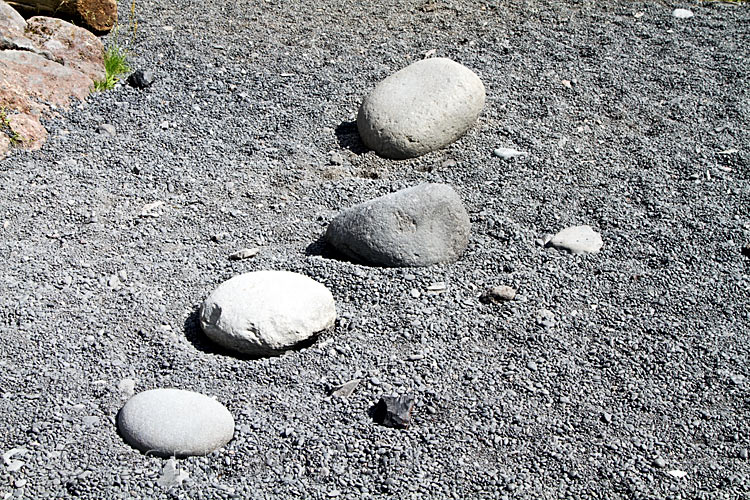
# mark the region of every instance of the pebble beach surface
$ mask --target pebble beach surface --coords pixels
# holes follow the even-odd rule
[[[750,9],[746,4],[560,0],[357,2],[136,0],[136,36],[127,28],[131,4],[121,4],[117,42],[128,47],[133,70],[143,69],[140,88],[124,83],[46,121],[49,138],[40,151],[11,153],[0,166],[0,499],[188,499],[404,498],[735,499],[750,496],[750,149],[750,87],[748,79]],[[474,72],[484,85],[485,102],[477,121],[455,142],[410,160],[390,160],[366,149],[357,130],[358,107],[380,82],[413,63],[431,57],[451,59]],[[423,267],[378,267],[340,257],[326,243],[327,226],[342,210],[424,183],[451,185],[470,218],[468,242],[457,257]],[[268,270],[301,273],[328,289],[335,302],[335,322],[302,345],[274,356],[251,357],[217,346],[200,331],[200,306],[219,285],[240,274]],[[118,432],[118,414],[132,395],[170,387],[204,396],[169,392],[172,406],[138,407],[128,432],[153,432],[154,442]],[[200,417],[213,434],[189,441],[176,459],[159,456],[182,446],[151,420],[163,414],[189,430]],[[127,443],[160,449],[145,453]]]

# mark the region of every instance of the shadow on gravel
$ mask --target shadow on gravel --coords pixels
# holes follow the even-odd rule
[[[349,150],[358,155],[364,154],[369,150],[362,142],[355,122],[344,121],[336,127],[335,132],[338,142],[341,147]]]
[[[312,346],[319,339],[319,332],[309,338],[296,344],[287,350],[280,351],[276,354],[272,355],[249,355],[229,350],[212,342],[203,332],[199,323],[200,306],[189,315],[184,324],[184,332],[187,339],[197,350],[204,353],[225,356],[243,360],[254,360],[280,356],[291,351],[299,351]]]
[[[336,250],[335,248],[328,244],[324,233],[317,240],[307,246],[305,250],[305,256],[319,256],[325,259],[329,259],[359,265],[367,266],[367,264],[359,261],[354,260]]]

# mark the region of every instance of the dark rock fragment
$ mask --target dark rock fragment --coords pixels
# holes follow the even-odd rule
[[[399,428],[405,429],[409,427],[414,401],[414,396],[410,395],[402,396],[383,396],[375,407],[374,418],[376,422],[388,427]]]
[[[155,80],[155,76],[153,72],[148,70],[144,70],[138,69],[128,77],[127,82],[130,85],[135,88],[141,89],[145,89],[153,84]]]

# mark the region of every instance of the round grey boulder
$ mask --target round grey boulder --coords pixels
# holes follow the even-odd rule
[[[340,252],[351,259],[373,265],[392,267],[407,267],[426,266],[438,263],[455,261],[467,247],[470,231],[469,217],[458,195],[451,186],[444,184],[422,184],[417,186],[401,190],[354,206],[342,212],[329,224],[326,234],[326,241]]]
[[[234,419],[228,410],[220,403],[205,395],[189,391],[169,388],[163,388],[142,392],[130,398],[119,412],[117,420],[120,433],[127,443],[145,453],[165,457],[175,456],[180,457],[207,454],[223,446],[232,439],[234,431]]]
[[[200,313],[200,323],[203,330],[211,340],[228,349],[246,354],[260,356],[276,354],[312,337],[316,333],[327,329],[334,325],[336,317],[335,303],[332,294],[325,286],[304,275],[285,271],[257,271],[236,276],[218,286],[203,303]]]
[[[431,58],[416,62],[381,81],[364,100],[359,110],[357,121],[359,133],[365,145],[383,157],[394,159],[403,159],[416,157],[447,146],[463,135],[477,121],[485,102],[485,88],[479,77],[468,68],[447,58]]]

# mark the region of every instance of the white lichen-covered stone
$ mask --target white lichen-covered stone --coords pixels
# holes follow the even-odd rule
[[[304,275],[285,271],[259,271],[236,276],[218,286],[203,303],[200,314],[200,323],[203,330],[210,339],[228,349],[251,355],[271,355],[292,347],[317,333],[333,326],[336,316],[335,302],[331,293],[325,286]]]
[[[559,249],[566,250],[573,254],[596,253],[602,248],[603,244],[601,236],[588,225],[576,226],[566,228],[555,234],[549,242],[549,245]]]

